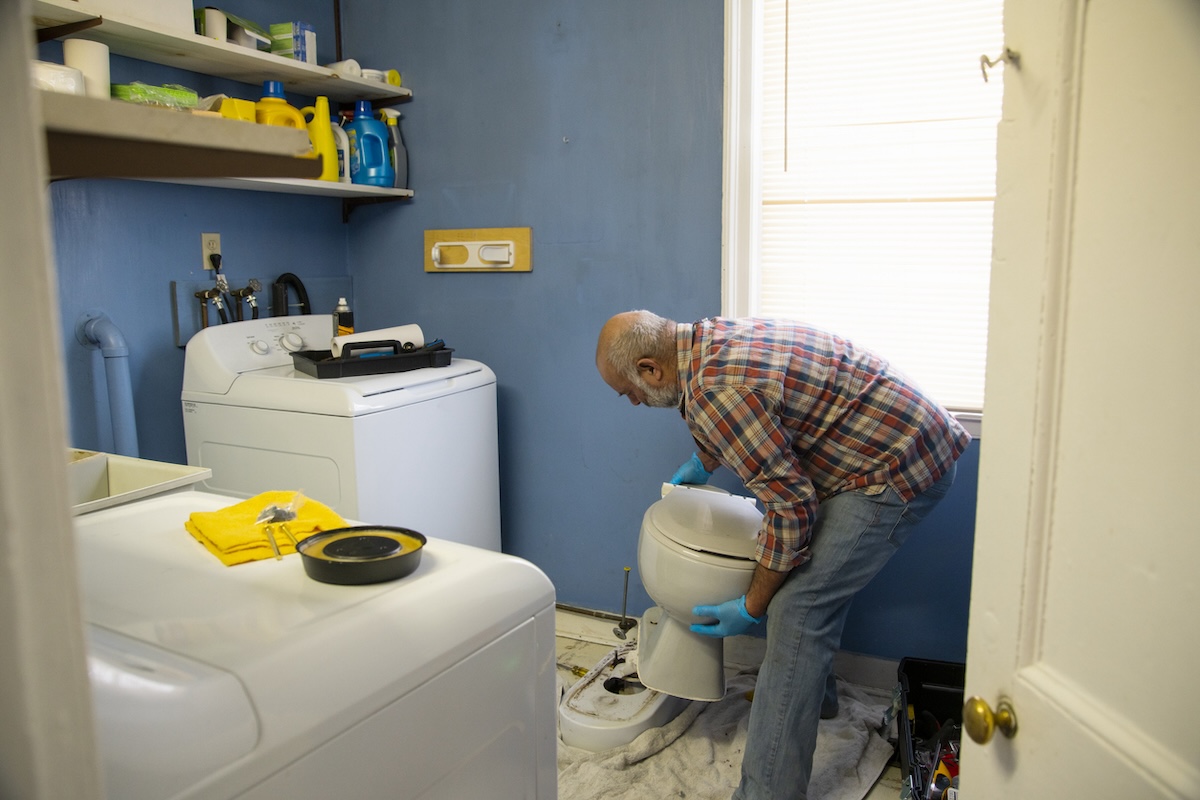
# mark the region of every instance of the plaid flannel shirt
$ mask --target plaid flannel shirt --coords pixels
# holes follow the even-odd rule
[[[872,495],[891,485],[907,502],[937,481],[966,448],[971,437],[953,417],[883,359],[840,338],[811,327],[774,320],[714,318],[677,326],[678,372],[682,395],[680,409],[700,450],[735,472],[766,509],[757,547],[757,562],[774,571],[787,571],[809,560],[809,546],[819,501],[841,492],[861,489]]]

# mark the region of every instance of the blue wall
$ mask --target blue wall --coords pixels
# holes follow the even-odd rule
[[[179,397],[183,354],[173,346],[167,297],[169,280],[199,280],[199,232],[220,231],[232,279],[292,270],[303,277],[350,275],[359,328],[416,322],[465,356],[489,363],[499,377],[503,525],[506,550],[535,562],[552,578],[562,603],[618,612],[625,565],[633,567],[629,611],[639,614],[650,602],[636,577],[636,543],[641,514],[657,497],[660,484],[691,451],[690,436],[675,412],[631,407],[601,382],[594,369],[595,337],[605,318],[641,306],[684,321],[720,312],[723,0],[611,0],[607,2],[436,0],[384,3],[343,0],[344,55],[371,67],[400,69],[415,100],[400,106],[411,162],[412,202],[360,207],[343,226],[337,200],[116,181],[66,182],[52,186],[73,445],[98,447],[93,396],[95,356],[75,345],[73,323],[83,309],[98,308],[109,314],[130,340],[143,456],[183,461]],[[978,444],[965,456],[952,494],[856,603],[843,645],[850,650],[887,657],[964,658]],[[527,226],[534,230],[532,274],[426,275],[422,265],[423,231],[428,228]],[[321,61],[333,60],[331,23],[324,1],[285,4],[262,0],[222,6],[266,22],[277,7],[317,25]],[[220,90],[255,98],[256,89],[183,74],[202,94]],[[114,81],[120,69],[158,76],[173,73],[114,58]]]

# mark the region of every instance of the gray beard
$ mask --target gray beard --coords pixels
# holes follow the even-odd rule
[[[639,377],[636,382],[645,399],[645,405],[656,408],[678,408],[681,398],[681,392],[677,386],[652,388]]]

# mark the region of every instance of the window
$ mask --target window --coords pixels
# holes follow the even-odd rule
[[[972,413],[982,409],[995,174],[996,130],[1000,115],[1003,69],[989,68],[985,82],[979,58],[1003,51],[1002,0],[727,0],[726,196],[724,314],[794,317],[842,335],[885,356],[949,408]]]

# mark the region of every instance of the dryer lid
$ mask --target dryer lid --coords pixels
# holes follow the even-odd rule
[[[687,548],[735,558],[755,559],[757,536],[762,524],[762,515],[751,498],[684,486],[680,486],[671,491],[648,509],[644,516],[643,526],[651,528],[671,540]]]

